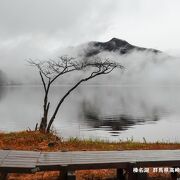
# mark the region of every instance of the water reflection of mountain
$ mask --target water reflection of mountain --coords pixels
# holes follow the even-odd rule
[[[104,116],[100,115],[98,107],[94,106],[96,105],[91,105],[89,102],[83,101],[82,106],[82,113],[83,117],[82,119],[93,129],[101,129],[103,130],[108,131],[113,134],[112,135],[122,132],[120,131],[124,131],[136,125],[140,124],[144,124],[149,122],[155,122],[159,120],[160,119],[158,114],[157,112],[160,110],[156,109],[155,111],[156,113],[152,112],[152,116],[148,117],[139,117],[131,115],[124,114],[114,115],[108,115]]]

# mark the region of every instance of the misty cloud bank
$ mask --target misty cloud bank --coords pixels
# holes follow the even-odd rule
[[[122,74],[118,77],[117,72],[115,74],[115,79],[119,79],[120,84],[139,85],[178,85],[180,82],[179,65],[180,67],[180,58],[171,57],[164,53],[160,54],[154,54],[150,52],[141,52],[135,51],[127,55],[121,56],[115,53],[112,54],[108,53],[101,53],[101,57],[107,57],[116,61],[120,62],[125,68],[125,69]]]
[[[176,56],[176,53],[171,53],[171,55],[165,52],[160,53],[156,53],[148,51],[138,51],[134,50],[127,54],[121,55],[118,51],[114,52],[103,51],[96,55],[102,59],[107,59],[121,63],[125,67],[124,71],[118,70],[107,76],[101,77],[91,82],[106,85],[120,85],[124,84],[129,85],[168,85],[180,85],[180,76],[179,72],[180,62],[180,58]],[[64,53],[74,57],[85,57],[86,52],[94,48],[91,43],[87,43],[73,48],[66,49]],[[95,56],[89,58],[90,60],[97,57]]]
[[[130,85],[166,85],[164,86],[173,85],[180,85],[180,75],[179,71],[180,63],[180,58],[170,55],[166,54],[165,52],[156,54],[152,52],[146,51],[133,51],[130,53],[122,55],[117,52],[101,51],[97,56],[102,59],[107,59],[121,63],[125,68],[124,70],[116,70],[109,75],[103,76],[88,82],[88,84],[114,85],[123,85],[121,84]],[[24,61],[24,65],[18,64],[4,68],[1,72],[1,76],[0,80],[2,84],[5,79],[5,75],[8,77],[7,80],[9,84],[39,84],[40,82],[39,74],[35,68],[29,66],[27,61]],[[45,60],[49,58],[58,59],[58,56],[65,55],[79,59],[86,59],[85,54],[89,48],[92,48],[91,43],[87,43],[76,47],[67,48],[60,52],[57,52],[52,55],[40,59]],[[62,84],[71,84],[76,80],[88,74],[88,72],[83,72],[79,73],[71,73],[68,77],[68,81],[66,74],[63,78],[59,83]],[[96,56],[93,56],[89,58],[89,61],[93,60]],[[38,58],[34,58],[35,60]]]

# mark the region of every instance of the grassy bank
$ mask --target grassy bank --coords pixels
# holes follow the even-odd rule
[[[180,143],[163,143],[159,142],[151,143],[143,142],[145,143],[135,142],[131,140],[124,142],[108,142],[96,140],[80,140],[76,138],[70,138],[69,140],[65,141],[61,138],[53,134],[44,134],[39,132],[29,131],[25,131],[21,132],[5,133],[0,133],[0,149],[24,150],[47,151],[75,151],[84,150],[82,151],[89,150],[128,150],[151,149],[180,149]],[[103,179],[103,177],[111,179],[115,174],[115,170],[102,170],[98,171],[78,171],[78,180],[85,179]],[[41,172],[34,175],[14,175],[16,174],[10,175],[10,179],[56,179],[58,175],[58,172]]]
[[[180,149],[180,143],[157,142],[152,143],[142,142],[136,142],[132,140],[116,142],[112,142],[97,140],[91,140],[93,139],[85,140],[80,140],[77,138],[70,138],[66,141],[62,138],[57,136],[53,134],[45,134],[41,133],[38,131],[21,131],[23,132],[1,133],[0,134],[0,149],[26,150],[30,150],[51,151],[69,151],[90,150],[123,150],[154,149]]]

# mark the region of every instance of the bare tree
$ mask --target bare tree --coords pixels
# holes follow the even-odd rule
[[[115,68],[119,68],[121,69],[124,67],[118,63],[109,61],[110,60],[106,59],[103,61],[99,58],[93,59],[95,60],[89,61],[85,60],[77,61],[73,58],[71,58],[64,56],[66,57],[59,57],[57,61],[51,60],[45,61],[41,61],[37,62],[29,59],[29,63],[37,68],[39,72],[43,86],[44,92],[43,114],[43,116],[40,123],[39,130],[45,132],[50,132],[51,126],[55,119],[60,107],[68,95],[82,83],[94,78],[100,75],[107,74],[111,73]],[[54,82],[63,75],[67,73],[73,72],[74,71],[90,71],[90,74],[76,82],[64,95],[58,102],[58,103],[51,117],[48,120],[48,114],[50,106],[50,100],[49,102],[48,97],[50,90],[50,89]]]

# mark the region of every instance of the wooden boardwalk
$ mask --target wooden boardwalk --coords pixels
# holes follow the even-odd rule
[[[68,172],[71,171],[90,169],[108,169],[113,168],[118,169],[118,178],[123,180],[123,172],[125,169],[128,174],[128,179],[133,180],[133,168],[146,167],[180,167],[180,150],[141,150],[119,151],[84,151],[62,152],[48,152],[26,151],[2,150],[0,150],[0,171],[1,175],[0,179],[6,179],[8,173],[33,173],[41,171],[49,171],[54,170],[61,171],[61,175],[60,179],[64,180],[68,179]]]

